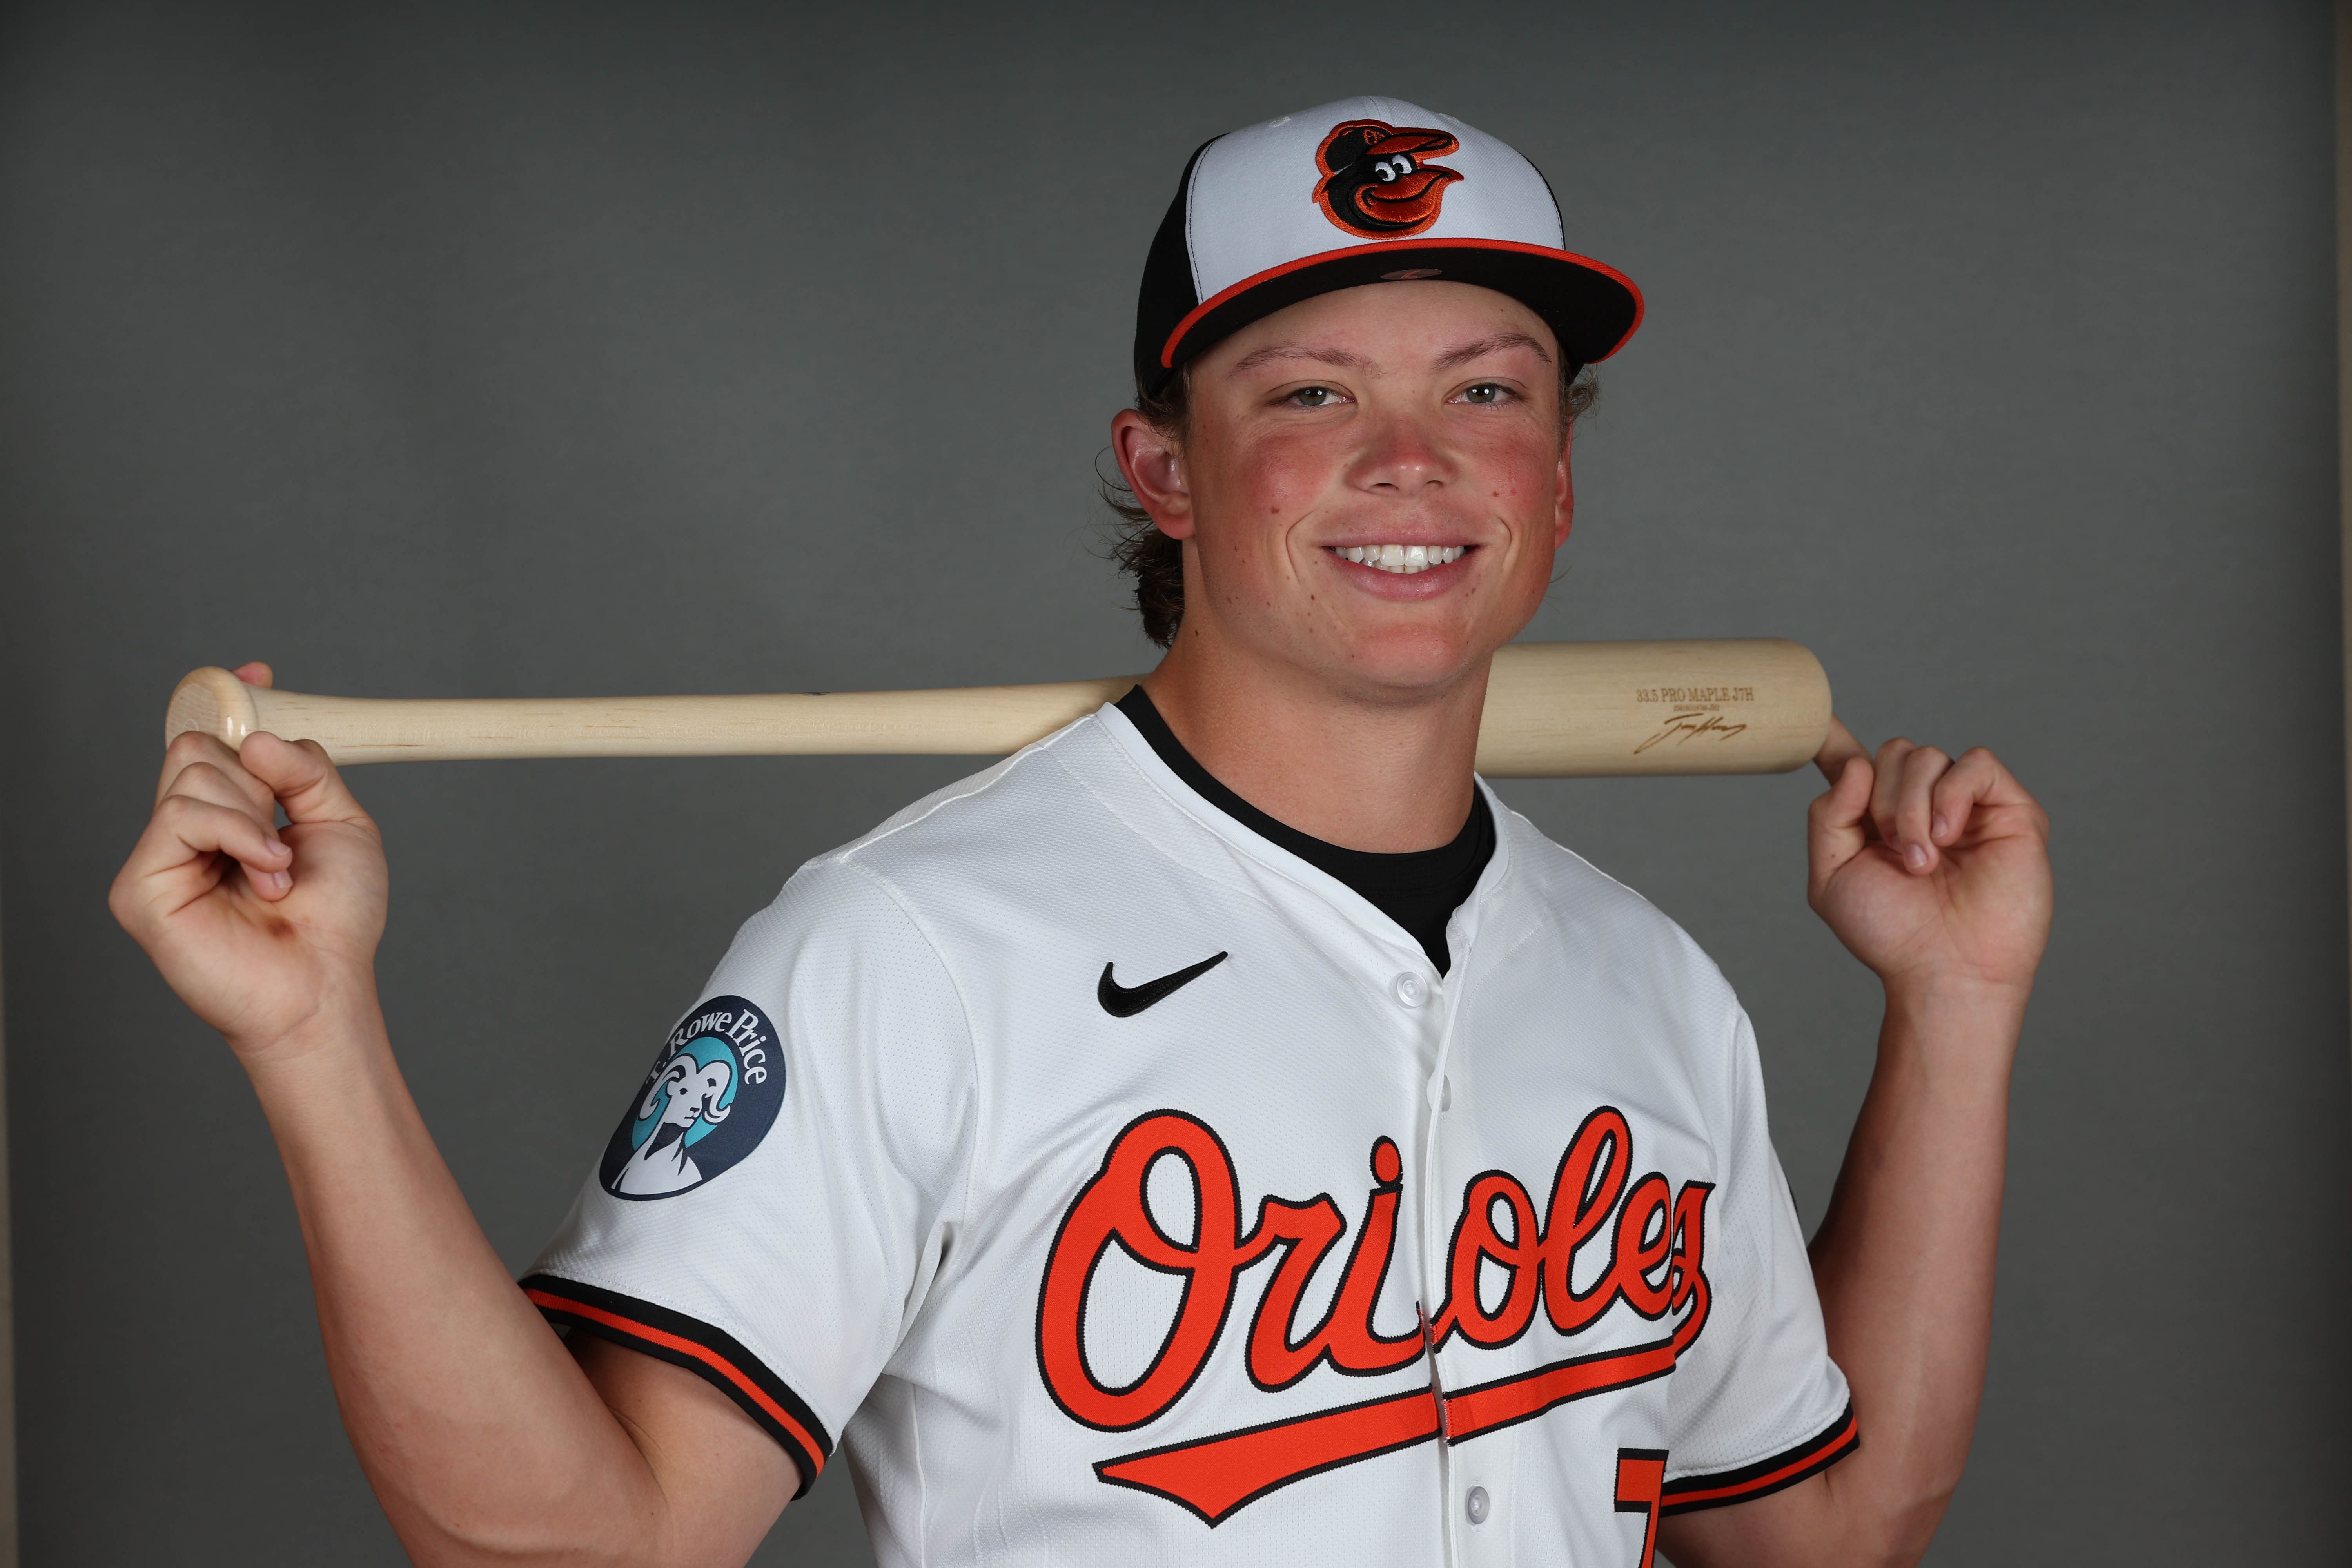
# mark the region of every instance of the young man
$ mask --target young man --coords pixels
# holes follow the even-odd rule
[[[1500,142],[1409,104],[1365,99],[1248,128],[1196,153],[1147,268],[1137,349],[1142,407],[1113,424],[1165,661],[1137,692],[806,866],[744,930],[637,1089],[563,1232],[520,1290],[484,1241],[406,1095],[372,988],[386,876],[374,829],[314,745],[174,742],[152,822],[114,889],[116,912],[249,1070],[289,1166],[346,1426],[390,1518],[419,1562],[739,1563],[844,1436],[882,1563],[1286,1562],[1832,1564],[1915,1561],[1959,1479],[1986,1356],[2010,1064],[2050,911],[2042,814],[1993,758],[1888,743],[1872,759],[1835,729],[1811,823],[1811,902],[1887,989],[1876,1074],[1810,1261],[1768,1139],[1754,1040],[1721,975],[1668,921],[1508,812],[1471,773],[1488,661],[1541,601],[1571,520],[1570,390],[1639,320],[1631,284],[1567,251],[1541,177]]]

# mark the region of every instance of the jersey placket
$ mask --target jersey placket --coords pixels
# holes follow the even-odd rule
[[[1507,868],[1497,864],[1449,922],[1448,942],[1454,960],[1443,984],[1433,979],[1429,1003],[1438,1035],[1432,1070],[1424,1089],[1423,1137],[1421,1149],[1421,1244],[1424,1332],[1442,1307],[1448,1284],[1447,1255],[1452,1240],[1446,1176],[1450,1131],[1465,1124],[1454,1117],[1451,1078],[1462,1019],[1476,959],[1476,936],[1484,906],[1494,898]],[[1475,1534],[1491,1518],[1492,1493],[1481,1490],[1475,1523],[1470,1519],[1471,1488],[1445,1429],[1444,1399],[1453,1380],[1445,1376],[1444,1358],[1433,1342],[1429,1351],[1432,1387],[1439,1407],[1438,1468],[1442,1536],[1447,1564],[1507,1560],[1477,1549],[1481,1542]],[[1508,1535],[1497,1527],[1495,1537],[1507,1542]]]

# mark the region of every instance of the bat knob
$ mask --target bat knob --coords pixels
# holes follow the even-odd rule
[[[195,731],[214,736],[234,750],[240,749],[244,739],[259,727],[257,707],[250,688],[226,668],[206,666],[188,673],[176,687],[168,705],[165,730],[166,744],[184,731]]]

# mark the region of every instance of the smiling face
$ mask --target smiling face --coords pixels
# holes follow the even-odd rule
[[[1393,700],[1444,691],[1472,673],[1524,626],[1540,604],[1571,521],[1572,497],[1555,340],[1534,312],[1505,295],[1466,284],[1422,281],[1370,285],[1319,296],[1265,318],[1222,342],[1191,368],[1189,429],[1175,444],[1130,412],[1114,428],[1121,468],[1162,532],[1184,542],[1185,611],[1177,649],[1196,639],[1366,698]]]

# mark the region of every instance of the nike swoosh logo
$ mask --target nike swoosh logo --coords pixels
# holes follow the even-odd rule
[[[1230,955],[1223,951],[1211,958],[1131,988],[1120,986],[1113,978],[1114,963],[1106,963],[1097,985],[1097,998],[1104,1010],[1114,1017],[1129,1017],[1157,1004],[1225,960]]]

